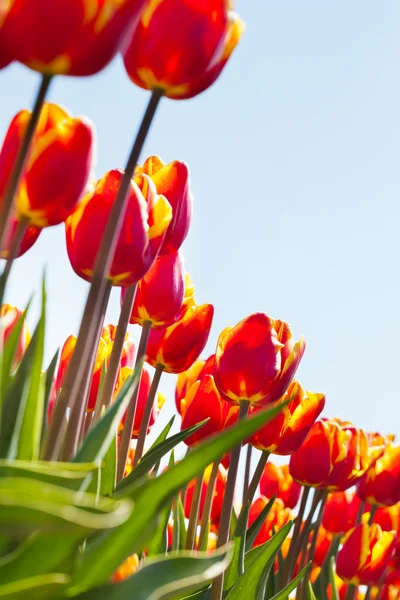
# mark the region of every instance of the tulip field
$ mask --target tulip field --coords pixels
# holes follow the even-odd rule
[[[189,165],[179,159],[166,163],[158,156],[144,156],[142,150],[158,107],[165,97],[180,102],[194,97],[211,87],[234,56],[245,28],[230,0],[17,0],[0,3],[0,70],[15,62],[37,73],[37,94],[33,105],[13,115],[0,148],[0,442],[0,600],[75,598],[85,600],[400,600],[400,448],[393,435],[363,430],[351,422],[323,416],[332,410],[323,392],[306,390],[295,375],[306,351],[306,343],[281,316],[256,311],[220,332],[212,355],[205,353],[215,313],[212,303],[198,304],[193,282],[184,265],[182,248],[192,223],[193,196]],[[119,53],[131,83],[147,91],[147,106],[134,137],[126,165],[92,177],[96,150],[95,123],[47,100],[54,78],[73,76],[86,77],[101,72]],[[30,330],[30,306],[9,295],[9,277],[18,259],[32,248],[45,228],[63,224],[70,268],[90,285],[78,333],[59,340],[59,350],[47,362],[44,348],[48,333],[47,282],[44,276],[34,293],[42,305],[39,320]],[[110,324],[105,317],[113,287],[120,295],[119,321]],[[149,433],[162,416],[165,402],[174,407],[174,415],[149,442]],[[174,399],[161,394],[159,381],[172,375],[176,383]],[[132,339],[132,327],[141,332],[138,344]]]

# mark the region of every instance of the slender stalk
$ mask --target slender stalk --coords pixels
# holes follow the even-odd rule
[[[355,585],[351,584],[348,584],[345,600],[354,600],[356,592],[357,589]]]
[[[270,452],[264,450],[261,455],[255,471],[253,475],[252,479],[248,487],[248,489],[243,501],[243,506],[249,504],[250,506],[254,498],[255,494],[263,473],[264,469],[270,455]]]
[[[14,260],[17,258],[19,249],[23,239],[25,233],[28,226],[28,222],[26,219],[22,219],[17,222],[17,225],[13,237],[12,235],[11,243],[7,257],[6,264],[0,279],[0,307],[3,303],[6,287],[7,283],[10,275]]]
[[[217,549],[226,545],[229,539],[230,524],[234,495],[241,450],[241,443],[232,450],[226,485],[223,505],[221,514],[218,538],[217,543]],[[211,591],[211,600],[221,600],[223,591],[224,573],[212,581]],[[241,401],[239,411],[239,420],[246,418],[248,413],[249,403],[246,401]]]
[[[157,392],[160,380],[164,369],[163,365],[157,365],[146,402],[143,415],[140,426],[139,433],[135,450],[134,463],[134,467],[143,455],[145,442],[150,420],[151,415]]]
[[[107,410],[111,405],[120,365],[120,361],[134,301],[138,284],[134,284],[127,289],[122,306],[110,357],[103,385],[102,390],[96,402],[94,418],[94,425],[100,418],[104,406]]]
[[[2,209],[0,215],[0,247],[3,247],[7,234],[7,229],[9,225],[9,218],[12,210],[13,200],[21,180],[31,144],[35,133],[42,109],[52,79],[52,75],[43,74],[41,80],[30,119],[15,162],[9,180],[2,202]]]
[[[97,329],[97,323],[100,317],[104,297],[108,284],[107,276],[111,266],[128,201],[128,191],[135,168],[162,95],[161,90],[154,90],[152,94],[134,142],[116,198],[111,210],[96,259],[94,270],[75,349],[68,369],[49,433],[48,444],[46,451],[46,459],[53,458],[61,444],[60,431],[64,415],[68,406],[72,409],[78,399],[80,382],[84,375],[84,369],[93,347]]]
[[[369,517],[369,521],[368,523],[370,527],[373,524],[374,520],[377,510],[377,505],[372,505],[371,508]]]
[[[117,481],[120,481],[123,477],[131,439],[132,430],[135,418],[138,397],[140,386],[141,373],[140,372],[137,385],[131,399],[126,412],[124,424],[118,455]],[[142,330],[135,365],[136,370],[145,357],[147,345],[151,329],[151,321],[143,321]]]
[[[80,443],[82,443],[90,429],[93,417],[93,412],[89,413],[85,414],[84,422],[82,430],[80,439]]]
[[[250,479],[251,464],[252,452],[253,447],[249,444],[247,446],[246,459],[245,468],[244,479],[243,490],[242,503],[244,506],[245,502],[245,499],[249,485]]]
[[[188,550],[193,550],[195,545],[196,534],[197,528],[200,505],[201,495],[201,491],[203,482],[204,472],[196,477],[191,506],[190,510],[188,527],[186,537],[186,541],[185,548]]]
[[[203,546],[204,541],[207,531],[207,526],[210,519],[211,514],[216,482],[218,474],[219,466],[219,461],[215,461],[213,464],[212,469],[208,483],[207,488],[201,522],[200,532],[199,537],[199,549]]]
[[[84,370],[85,375],[82,379],[79,391],[79,399],[72,408],[65,435],[65,438],[61,453],[61,459],[67,461],[71,459],[75,454],[78,448],[84,423],[84,419],[87,408],[87,403],[100,339],[105,316],[111,291],[111,284],[108,283],[101,310],[97,323],[97,330],[93,341],[93,345],[91,355],[87,357],[87,364]]]
[[[292,577],[292,573],[294,568],[297,555],[298,542],[309,496],[311,488],[304,486],[298,514],[295,520],[295,524],[287,557],[285,563],[281,578],[281,588],[285,587]]]
[[[317,542],[319,529],[320,529],[322,522],[323,515],[329,492],[325,491],[320,506],[317,518],[313,528],[312,538],[307,558],[305,562],[308,562],[313,560],[315,553]],[[302,580],[308,580],[308,576]]]
[[[356,525],[357,525],[361,524],[362,520],[362,517],[365,511],[366,503],[365,501],[362,501],[359,508],[356,519]]]
[[[368,587],[367,590],[364,600],[371,600],[372,587]]]

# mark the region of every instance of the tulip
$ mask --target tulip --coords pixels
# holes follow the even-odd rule
[[[245,400],[254,405],[261,406],[280,399],[286,391],[295,374],[305,349],[305,341],[302,339],[295,344],[288,324],[280,321],[275,321],[264,313],[256,313],[243,320],[233,328],[227,328],[220,334],[215,357],[215,378],[217,387],[224,398],[234,404],[239,404],[241,400]]]
[[[268,498],[272,498],[274,496],[282,500],[285,507],[292,509],[297,505],[301,494],[301,486],[294,481],[290,474],[288,465],[279,466],[269,462],[265,467],[260,482],[260,491],[262,495]]]
[[[322,411],[325,405],[325,396],[322,394],[314,394],[310,392],[306,392],[299,382],[293,380],[286,393],[282,398],[282,402],[289,402],[280,413],[270,421],[251,438],[250,443],[255,447],[260,450],[280,455],[288,455],[293,453],[301,446],[308,434],[313,424]],[[254,409],[258,411],[258,407]]]
[[[130,319],[130,323],[142,324],[145,320],[151,322],[152,328],[166,327],[174,322],[178,318],[184,297],[184,280],[183,259],[179,252],[159,256],[155,261],[150,269],[138,284]],[[126,291],[122,289],[121,298],[122,302]]]
[[[51,75],[58,74],[80,76],[91,75],[103,69],[112,59],[124,43],[138,15],[144,4],[144,0],[90,0],[54,0],[46,4],[41,0],[14,0],[4,21],[0,37],[1,46],[8,55],[36,71]]]
[[[22,329],[17,344],[13,361],[13,367],[16,368],[20,362],[26,350],[31,338],[28,326],[25,320],[24,311],[8,304],[2,304],[0,311],[0,348],[3,353],[4,351],[4,347],[10,335],[13,331],[20,319],[23,319]]]
[[[142,190],[132,179],[129,190],[128,204],[119,235],[116,249],[108,276],[112,285],[124,287],[130,286],[137,282],[145,275],[152,265],[162,244],[163,238],[172,217],[171,207],[163,196],[158,196],[153,183],[149,177],[144,176]],[[116,169],[108,172],[83,199],[75,211],[66,222],[66,236],[68,256],[75,272],[85,280],[90,281],[99,247],[113,203],[123,176],[123,170]]]
[[[139,177],[145,174],[152,178],[158,193],[166,197],[172,208],[173,214],[172,219],[165,236],[162,246],[160,250],[160,254],[165,254],[179,250],[188,233],[191,221],[193,200],[190,185],[189,169],[186,163],[176,160],[166,165],[158,156],[152,156],[146,160],[142,167],[138,167],[135,173],[135,177]]]
[[[39,228],[56,225],[64,221],[72,212],[85,189],[91,169],[93,149],[93,126],[88,120],[81,118],[73,118],[62,108],[54,104],[44,104],[30,150],[27,161],[15,199],[15,207],[16,213],[12,223],[15,229],[15,220],[23,220],[31,225]],[[8,185],[8,180],[24,137],[31,113],[27,109],[18,113],[11,122],[3,144],[0,156],[0,203],[1,203]]]
[[[308,486],[331,490],[345,490],[355,484],[364,474],[382,452],[382,447],[371,444],[371,440],[363,430],[359,430],[347,423],[342,423],[337,420],[322,420],[314,424],[302,446],[291,456],[290,465],[290,473],[296,481]]]
[[[112,578],[112,582],[115,583],[123,581],[135,573],[139,568],[140,561],[138,556],[139,555],[135,554],[128,557],[115,573]]]
[[[183,409],[182,408],[182,404],[186,397],[187,393],[193,384],[198,380],[200,381],[204,375],[212,375],[214,371],[214,355],[212,355],[206,360],[196,360],[191,367],[186,371],[179,373],[177,379],[175,391],[175,402],[178,413],[182,416]]]
[[[24,231],[21,239],[18,244],[18,249],[15,258],[19,257],[26,253],[34,244],[37,240],[42,230],[43,229],[32,226],[27,226]],[[10,250],[13,244],[14,238],[17,234],[18,220],[12,217],[7,233],[7,238],[0,249],[0,258],[7,259],[9,256]]]
[[[358,485],[358,493],[361,498],[374,505],[383,506],[390,506],[400,502],[400,446],[396,446],[391,443],[387,445],[383,454],[367,472]]]
[[[147,347],[147,362],[154,367],[161,365],[166,372],[176,374],[187,370],[197,359],[203,350],[207,342],[212,324],[214,309],[211,304],[205,304],[200,306],[195,305],[188,308],[182,317],[171,326],[151,331]]]
[[[226,481],[226,472],[223,466],[219,465],[218,471],[216,479],[212,503],[211,515],[210,516],[212,525],[217,525],[219,521],[221,514]],[[200,499],[199,518],[201,520],[203,516],[204,507],[207,491],[212,470],[212,466],[208,466],[205,470],[202,483]],[[189,518],[195,484],[196,484],[196,479],[192,479],[189,483],[186,489],[184,504],[184,509],[186,518]]]
[[[324,508],[322,523],[323,527],[329,532],[335,534],[347,531],[355,527],[357,518],[362,502],[358,495],[353,492],[347,491],[337,491],[329,494]],[[367,505],[364,510],[369,510]]]
[[[378,508],[375,513],[374,522],[380,525],[383,531],[387,531],[396,530],[400,535],[400,502],[396,504],[391,506]]]
[[[321,525],[318,529],[316,542],[314,554],[312,558],[314,565],[322,567],[325,561],[331,546],[333,538],[332,534],[329,532]]]
[[[376,524],[371,525],[361,524],[348,532],[343,541],[343,545],[337,556],[336,567],[337,573],[341,579],[350,584],[371,586],[377,584],[383,575],[389,563],[391,557],[394,551],[396,540],[396,532],[383,532],[380,526]]]
[[[160,89],[166,96],[176,99],[190,98],[204,91],[218,78],[239,40],[244,27],[238,16],[229,10],[229,3],[225,0],[197,0],[189,2],[182,0],[163,0],[163,2],[155,1],[148,3],[134,29],[130,44],[124,55],[125,67],[130,78],[134,83],[147,90]]]
[[[274,531],[276,532],[292,519],[292,514],[290,508],[285,508],[282,500],[276,499],[261,528],[254,542],[253,547],[258,546],[268,541],[272,536]],[[267,498],[261,496],[252,503],[249,513],[249,527],[251,526],[265,507],[268,502]]]
[[[136,409],[134,422],[131,435],[131,439],[137,439],[138,437],[145,406],[151,386],[152,378],[148,369],[144,367],[142,372],[139,389],[138,400]],[[151,412],[147,433],[148,434],[151,430],[166,399],[161,393],[158,393]],[[129,367],[123,367],[119,374],[118,381],[116,386],[115,395],[116,396],[127,378],[133,374],[133,369]],[[124,415],[119,427],[120,434],[124,430],[125,416],[127,415]]]

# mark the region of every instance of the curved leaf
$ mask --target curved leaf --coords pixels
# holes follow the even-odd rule
[[[54,600],[59,597],[60,592],[65,589],[69,581],[69,577],[64,574],[55,573],[20,580],[16,582],[0,585],[0,596],[1,600],[33,600]]]
[[[305,575],[307,575],[311,567],[311,561],[287,586],[271,598],[268,600],[287,600],[291,592],[296,589],[299,584]]]

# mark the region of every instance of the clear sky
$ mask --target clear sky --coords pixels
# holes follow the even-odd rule
[[[208,91],[190,102],[163,101],[142,158],[157,153],[166,161],[181,158],[190,164],[195,202],[193,226],[184,247],[187,267],[196,285],[198,301],[214,303],[215,319],[208,349],[213,352],[219,331],[258,310],[290,322],[297,337],[304,334],[308,345],[298,376],[306,388],[327,393],[327,415],[351,419],[361,427],[399,432],[400,411],[396,375],[399,363],[400,303],[399,239],[400,205],[400,91],[399,68],[400,46],[400,3],[396,0],[336,0],[332,2],[317,0],[237,0],[237,9],[248,25],[241,44],[220,80]],[[122,167],[149,94],[130,84],[119,58],[101,74],[87,79],[58,78],[51,89],[50,100],[65,105],[73,113],[86,115],[96,123],[98,144],[96,174],[98,178],[111,168]],[[69,334],[76,332],[88,286],[72,272],[66,255],[63,226],[44,231],[34,248],[17,262],[7,297],[10,302],[23,307],[33,290],[38,290],[41,271],[46,264],[49,298],[48,359]],[[12,66],[0,73],[1,87],[0,135],[4,133],[16,110],[30,106],[39,76],[22,67]],[[161,387],[168,396],[165,416],[173,411],[173,377],[164,375]],[[117,320],[120,296],[114,291],[109,310],[109,322]]]

